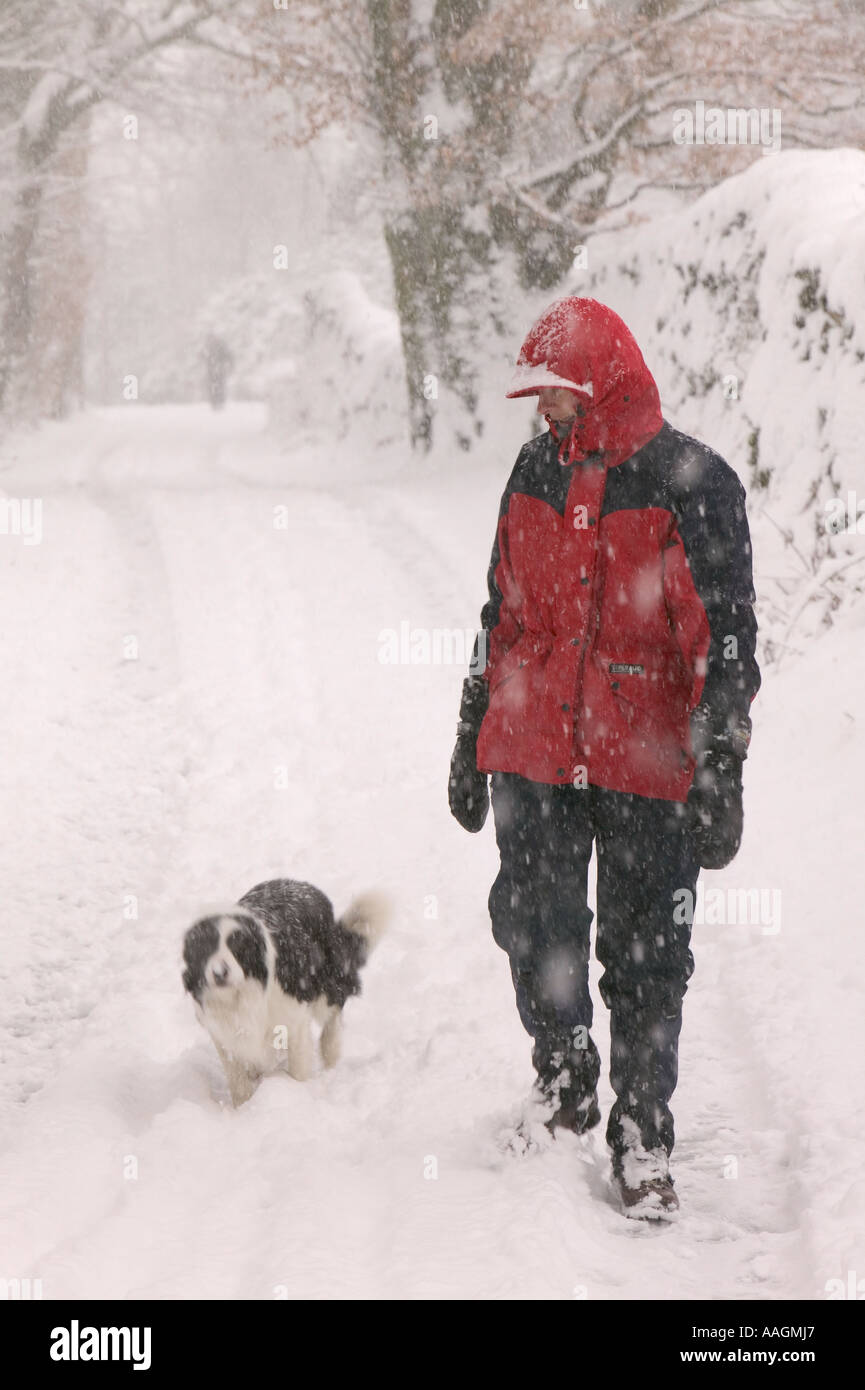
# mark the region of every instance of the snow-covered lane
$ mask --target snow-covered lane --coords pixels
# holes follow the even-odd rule
[[[492,826],[469,838],[448,818],[445,787],[462,667],[382,664],[379,633],[402,623],[467,628],[477,622],[499,483],[487,473],[464,477],[456,516],[450,487],[418,475],[391,485],[330,478],[326,455],[286,459],[272,453],[252,412],[106,411],[52,429],[0,479],[5,489],[41,489],[47,514],[43,546],[2,552],[14,598],[6,652],[5,764],[15,770],[15,821],[2,851],[6,906],[3,1027],[4,1082],[0,1276],[42,1278],[45,1297],[305,1297],[764,1298],[821,1296],[834,1246],[816,1248],[794,1172],[800,1126],[788,1103],[773,1105],[771,1071],[751,1012],[761,981],[774,978],[779,942],[752,929],[695,929],[696,974],[686,1000],[674,1160],[684,1215],[673,1229],[634,1226],[608,1206],[603,1142],[567,1140],[530,1161],[503,1162],[493,1139],[530,1083],[529,1045],[516,1016],[507,964],[490,937],[485,898],[497,865]],[[207,902],[233,900],[260,878],[279,873],[312,879],[343,906],[353,891],[380,882],[394,894],[397,921],[368,968],[363,997],[348,1004],[344,1061],[305,1086],[273,1077],[240,1112],[231,1112],[216,1056],[180,989],[179,946],[184,925]],[[595,1034],[606,1058],[606,1013],[598,1003]],[[783,997],[770,996],[779,1029],[789,1027]],[[844,1260],[863,1248],[848,1231]]]

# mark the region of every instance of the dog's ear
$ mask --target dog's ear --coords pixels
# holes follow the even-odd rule
[[[257,980],[265,987],[268,980],[267,950],[262,927],[251,914],[238,913],[235,917],[236,925],[228,935],[226,944],[247,978]]]
[[[207,962],[218,948],[220,937],[218,918],[206,917],[194,922],[184,935],[183,957],[185,967],[182,979],[185,990],[198,1000],[204,988],[205,977],[204,973]]]

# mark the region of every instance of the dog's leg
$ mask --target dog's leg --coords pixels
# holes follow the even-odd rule
[[[229,1054],[219,1044],[215,1044],[220,1057],[228,1084],[233,1106],[237,1108],[249,1100],[256,1090],[260,1079],[258,1074],[250,1072],[245,1064]]]
[[[323,1064],[327,1068],[331,1068],[339,1061],[341,1054],[342,1032],[342,1009],[338,1006],[333,1006],[329,1013],[320,1037],[320,1047]]]
[[[314,1055],[311,1030],[308,1016],[297,1021],[290,1033],[285,1065],[286,1069],[293,1079],[306,1082],[312,1076],[314,1069]]]

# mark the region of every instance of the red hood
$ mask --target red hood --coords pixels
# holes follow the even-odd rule
[[[558,456],[563,465],[582,460],[591,452],[603,451],[605,464],[612,466],[630,457],[660,430],[663,423],[658,388],[629,329],[616,313],[596,300],[572,296],[554,302],[532,327],[521,348],[511,389],[506,393],[509,398],[538,394],[540,387],[558,385],[574,391],[585,415],[576,419],[569,433],[560,443]]]

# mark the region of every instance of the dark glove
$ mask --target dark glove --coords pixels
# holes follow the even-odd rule
[[[463,684],[457,738],[451,762],[448,789],[450,811],[462,827],[473,833],[479,831],[484,825],[489,808],[488,776],[477,769],[477,741],[480,727],[488,705],[488,686],[484,677],[468,677]]]
[[[708,869],[723,869],[733,860],[740,846],[743,828],[742,761],[731,753],[709,752],[698,764],[688,799],[691,835],[699,865]]]
[[[699,865],[708,869],[722,869],[731,862],[739,850],[743,828],[742,766],[750,740],[751,722],[746,718],[731,728],[713,729],[711,718],[705,709],[698,709],[692,718],[692,738],[697,764],[687,803],[689,811],[691,835]]]

